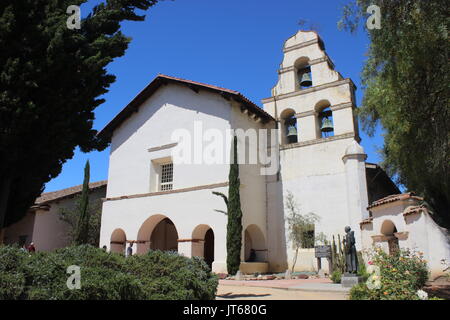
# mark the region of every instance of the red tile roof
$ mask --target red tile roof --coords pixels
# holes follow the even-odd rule
[[[416,196],[412,191],[408,193],[391,195],[373,202],[373,203],[369,205],[367,209],[369,209],[388,203],[405,200],[408,199],[414,199],[420,201],[424,200],[423,199],[423,198]]]
[[[360,226],[365,225],[363,224],[368,224],[373,222],[373,218],[371,217],[366,219],[365,219],[360,222]]]
[[[52,201],[59,200],[66,197],[74,195],[78,193],[81,193],[83,185],[81,185],[83,184],[64,189],[56,191],[44,193],[39,197],[35,200],[35,205],[41,205],[46,204]],[[94,190],[102,187],[106,187],[107,184],[107,180],[101,180],[103,181],[94,182],[89,184],[89,186],[90,190]]]
[[[137,111],[141,104],[145,101],[154,93],[159,89],[161,85],[169,83],[177,83],[186,85],[195,91],[202,89],[211,91],[220,94],[227,99],[231,98],[243,104],[242,105],[247,109],[265,121],[276,121],[273,117],[255,104],[243,95],[237,91],[189,80],[188,80],[160,74],[146,87],[121,111],[98,133],[99,136],[110,139],[113,131],[126,119],[135,112]]]
[[[427,210],[427,207],[424,205],[420,205],[416,206],[411,206],[405,209],[404,213],[403,211],[403,216],[406,216],[418,213],[420,213]]]

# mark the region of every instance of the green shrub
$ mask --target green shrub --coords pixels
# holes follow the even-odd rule
[[[362,254],[359,250],[358,255],[358,276],[361,276],[363,280],[363,282],[366,282],[370,275],[367,271],[366,265]]]
[[[336,270],[334,271],[333,271],[330,277],[331,280],[335,283],[341,283],[341,280],[342,274],[340,270]]]
[[[180,256],[176,252],[168,253],[157,250],[151,251],[146,255],[140,256],[135,255],[126,259],[126,267],[129,272],[139,278],[143,284],[146,296],[151,300],[167,299],[178,300],[182,299],[207,300],[215,298],[218,282],[218,278],[210,272],[209,268],[202,258],[194,257],[190,259]]]
[[[0,273],[0,300],[15,300],[19,299],[24,290],[25,280],[23,273]]]
[[[350,290],[350,299],[353,300],[367,300],[369,296],[367,293],[368,288],[367,287],[365,283],[360,283],[357,285],[353,286]]]
[[[187,258],[177,254],[158,251],[152,251],[145,255],[138,255],[127,258],[118,254],[106,252],[88,245],[82,245],[57,250],[53,252],[40,252],[33,254],[26,253],[15,247],[0,247],[0,299],[22,299],[71,300],[127,300],[150,299],[214,299],[218,283],[217,277],[213,275],[204,261],[199,258]],[[70,290],[66,285],[68,277],[67,268],[72,265],[80,266],[81,276],[81,289]]]
[[[357,300],[418,300],[417,291],[424,286],[428,278],[428,274],[426,262],[423,258],[421,254],[416,254],[408,250],[401,250],[391,256],[387,254],[378,247],[373,254],[369,264],[379,267],[380,272],[378,276],[373,274],[371,279],[378,281],[377,286],[371,289],[364,283],[354,287],[350,292],[350,299]]]

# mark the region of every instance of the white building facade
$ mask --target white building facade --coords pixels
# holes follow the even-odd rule
[[[399,191],[379,167],[366,163],[366,156],[361,146],[355,112],[354,84],[351,80],[342,78],[325,52],[323,43],[317,33],[300,31],[284,43],[284,57],[279,70],[279,79],[269,98],[263,100],[264,110],[258,107],[238,92],[182,79],[159,75],[99,133],[111,140],[107,193],[103,206],[100,246],[106,245],[112,251],[123,252],[127,243],[133,242],[134,253],[142,254],[151,249],[174,250],[186,256],[203,256],[215,272],[226,272],[226,207],[224,201],[212,192],[228,193],[228,180],[231,143],[229,132],[240,129],[249,136],[238,135],[239,150],[257,150],[258,160],[240,164],[240,191],[243,220],[241,267],[242,272],[284,272],[292,263],[294,251],[289,241],[285,205],[286,195],[292,192],[302,214],[311,212],[320,217],[314,228],[314,234],[323,233],[329,241],[333,235],[343,234],[346,225],[354,230],[359,250],[362,243],[359,223],[369,217],[369,202]],[[296,270],[317,270],[313,248],[300,249]],[[189,147],[188,157],[193,160],[189,163],[179,163],[176,158],[182,144]],[[261,142],[261,136],[251,140],[251,132],[263,132],[269,133],[266,145]],[[273,164],[277,162],[276,171],[264,169]],[[199,135],[203,138],[201,146],[194,142]],[[367,179],[374,171],[378,172],[373,178]],[[210,148],[219,142],[220,148]]]
[[[371,213],[370,217],[360,222],[362,237],[362,241],[364,249],[370,249],[375,246],[380,248],[390,254],[399,249],[408,249],[415,254],[420,254],[427,262],[430,273],[430,277],[433,279],[445,274],[445,269],[449,267],[450,261],[450,239],[447,230],[438,226],[433,220],[427,207],[423,205],[423,198],[417,196],[412,193],[407,193],[403,194],[393,195],[378,200],[372,203],[369,207]]]

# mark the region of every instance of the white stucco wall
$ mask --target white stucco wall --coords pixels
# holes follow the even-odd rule
[[[9,244],[18,243],[20,236],[27,235],[27,239],[26,244],[28,245],[33,241],[37,251],[49,251],[70,245],[71,241],[69,234],[70,226],[59,218],[61,209],[73,210],[76,203],[76,199],[73,195],[69,197],[48,202],[49,210],[40,209],[28,212],[26,216],[16,223],[6,228],[5,235],[5,243]],[[91,205],[105,196],[105,188],[99,188],[91,191],[89,197]]]
[[[440,260],[445,259],[448,263],[450,260],[450,239],[448,231],[438,226],[430,216],[426,209],[420,212],[405,216],[403,213],[411,206],[415,206],[419,204],[417,200],[409,199],[384,204],[371,209],[373,219],[371,223],[366,223],[361,226],[362,232],[363,244],[364,250],[369,250],[376,246],[380,247],[388,253],[389,248],[387,240],[385,239],[384,224],[392,222],[397,230],[400,248],[421,252],[428,265],[430,273],[430,278],[435,278],[444,274],[444,268]]]
[[[150,186],[153,178],[151,162],[163,158],[169,160],[175,147],[149,152],[148,149],[172,144],[171,135],[174,130],[185,129],[193,136],[200,123],[203,130],[214,129],[225,136],[227,130],[235,128],[247,129],[252,128],[262,128],[266,126],[243,113],[235,102],[228,101],[217,94],[202,90],[197,93],[183,85],[170,84],[161,88],[142,104],[138,112],[134,114],[115,130],[112,138],[108,180],[107,198],[137,195],[143,195],[136,198],[116,200],[108,200],[104,202],[100,245],[110,247],[111,235],[115,229],[120,228],[125,231],[127,240],[139,240],[139,230],[145,221],[154,216],[156,220],[166,217],[172,220],[177,230],[179,240],[178,251],[186,256],[191,256],[193,246],[195,252],[201,252],[198,242],[184,241],[194,238],[193,230],[200,225],[207,225],[212,228],[215,238],[215,259],[212,269],[217,272],[226,272],[226,229],[227,219],[225,215],[214,210],[225,210],[225,204],[221,198],[212,194],[212,190],[228,194],[227,186],[207,187],[213,184],[228,183],[229,166],[227,162],[208,164],[199,159],[199,164],[173,164],[173,192],[155,195],[149,193],[157,191]],[[267,240],[265,177],[260,174],[261,164],[240,165],[241,193],[241,203],[243,215],[243,241],[246,228],[250,225],[257,225]],[[232,140],[223,141],[223,157],[229,156]],[[196,190],[176,191],[184,188],[196,188]],[[243,242],[242,259],[245,260]],[[268,244],[264,243],[263,248],[257,249],[266,249]],[[243,143],[240,138],[238,146]],[[203,145],[206,151],[207,142]]]
[[[123,195],[150,193],[150,175],[151,161],[157,159],[171,155],[171,148],[150,153],[148,149],[173,143],[170,136],[175,129],[185,129],[193,133],[195,120],[202,124],[203,130],[212,129],[217,129],[223,132],[230,127],[231,109],[227,101],[218,95],[203,91],[197,94],[185,86],[171,84],[161,88],[145,102],[133,116],[124,121],[120,127],[115,130],[112,138],[109,164],[107,197],[115,197]],[[205,175],[205,164],[181,164],[174,167],[174,189],[224,182],[228,174],[228,167],[220,164],[207,165],[208,171]],[[224,145],[224,150],[228,150]]]

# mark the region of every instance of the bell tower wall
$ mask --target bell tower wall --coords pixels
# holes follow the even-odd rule
[[[268,243],[285,244],[287,250],[281,251],[277,248],[269,249],[269,261],[272,269],[279,271],[292,263],[295,252],[289,240],[289,227],[287,221],[289,212],[286,208],[286,200],[289,193],[293,195],[300,214],[313,213],[319,217],[314,230],[316,236],[321,234],[331,241],[333,235],[344,234],[345,225],[353,228],[366,214],[362,208],[367,207],[367,187],[353,182],[365,180],[364,160],[363,150],[355,165],[345,164],[343,159],[349,146],[360,142],[355,110],[356,106],[354,92],[356,88],[351,79],[344,79],[334,68],[334,64],[325,52],[324,44],[316,32],[308,31],[300,31],[284,43],[284,57],[278,72],[278,81],[272,90],[272,96],[262,100],[265,111],[271,114],[277,121],[280,146],[280,170],[277,180],[267,181],[268,203],[268,226],[275,226],[268,231]],[[302,248],[297,259],[296,270],[316,270],[317,267],[312,248]],[[358,245],[361,239],[356,239]],[[326,268],[326,262],[321,265]]]

